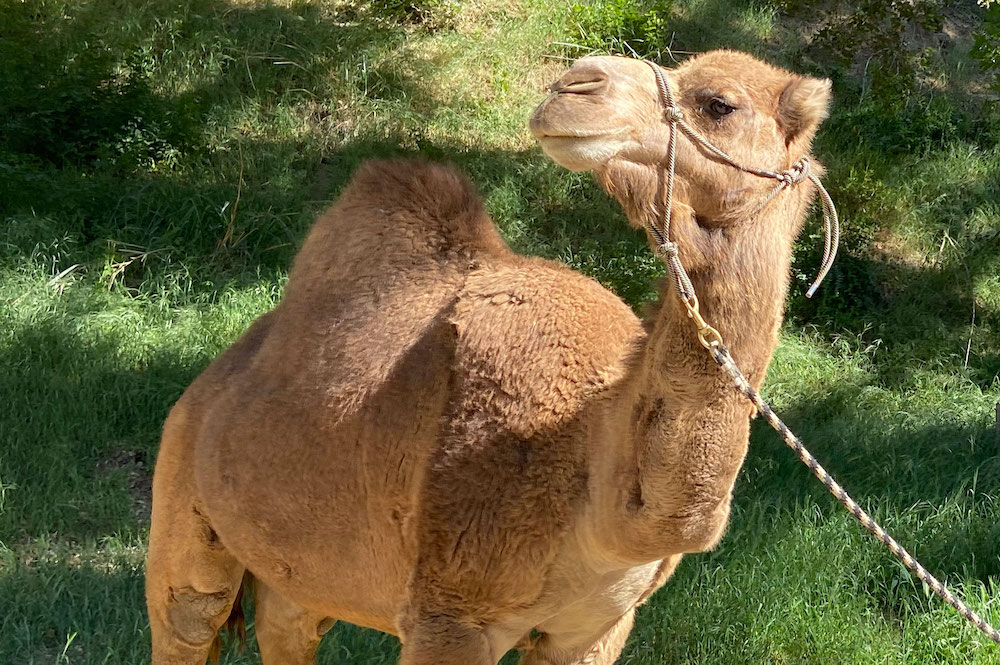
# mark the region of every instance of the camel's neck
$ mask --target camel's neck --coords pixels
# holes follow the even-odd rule
[[[639,562],[710,548],[718,541],[727,520],[731,488],[747,451],[751,405],[733,390],[732,383],[697,340],[695,326],[670,285],[661,294],[659,310],[647,323],[648,335],[623,385],[623,392],[601,424],[599,441],[608,452],[597,498],[596,533],[608,534],[603,547],[621,561]],[[755,387],[761,383],[776,344],[788,283],[792,242],[805,211],[806,192],[794,192],[768,208],[770,219],[761,218],[737,228],[708,230],[696,224],[692,213],[687,220],[675,218],[673,233],[697,293],[703,317],[720,332],[736,361]]]
[[[788,286],[791,256],[791,238],[770,237],[763,232],[765,226],[755,226],[726,235],[724,231],[698,231],[708,238],[709,249],[689,265],[688,270],[704,319],[719,331],[725,343],[746,375],[756,384],[762,379],[775,345]],[[686,386],[717,376],[716,365],[697,338],[695,324],[670,283],[661,290],[658,310],[647,322],[648,336],[636,378],[639,384],[650,383],[655,387],[680,383]],[[681,259],[691,255],[682,244]],[[705,369],[713,370],[705,377]]]

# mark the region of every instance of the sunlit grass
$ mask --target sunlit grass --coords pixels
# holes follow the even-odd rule
[[[0,77],[18,83],[0,103],[0,214],[0,663],[143,663],[150,657],[141,586],[149,479],[161,425],[170,405],[204,366],[280,298],[291,258],[316,212],[333,199],[363,158],[404,152],[453,161],[473,177],[504,236],[516,250],[560,260],[599,280],[640,310],[662,269],[616,207],[586,175],[568,173],[544,159],[525,132],[526,116],[575,50],[572,3],[534,0],[463,5],[445,28],[399,23],[352,2],[53,2],[37,0],[0,7]],[[810,225],[796,259],[789,318],[764,391],[827,467],[896,537],[996,623],[1000,620],[1000,457],[994,433],[994,404],[1000,400],[1000,153],[989,131],[966,130],[947,96],[926,101],[929,109],[886,112],[838,77],[837,105],[816,146],[845,223],[844,254],[815,302],[803,300],[801,284],[815,268],[816,232]],[[1000,659],[858,528],[760,421],[737,486],[732,527],[716,552],[686,558],[673,581],[644,608],[622,660],[629,665],[671,663],[999,663]],[[797,44],[772,3],[677,0],[667,28],[678,52],[724,46],[746,49],[797,69]],[[390,663],[399,651],[395,638],[341,625],[324,641],[320,663]],[[254,648],[227,663],[256,663]]]

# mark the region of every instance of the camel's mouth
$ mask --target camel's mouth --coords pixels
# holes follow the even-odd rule
[[[542,102],[533,113],[529,121],[529,130],[537,140],[542,141],[549,139],[588,139],[615,136],[629,132],[633,127],[627,123],[615,124],[611,126],[597,126],[597,122],[608,119],[608,114],[602,112],[598,104],[594,104],[592,98],[588,98],[586,106],[581,106],[578,97],[566,94],[554,93]]]
[[[541,126],[535,126],[534,123],[531,127],[531,131],[533,135],[537,140],[542,141],[549,139],[583,139],[599,137],[607,137],[625,133],[631,130],[632,126],[626,126],[615,129],[552,128]]]
[[[606,163],[628,146],[632,142],[621,132],[579,136],[536,135],[543,150],[552,160],[571,171],[581,171],[592,170]]]
[[[590,112],[584,117],[565,118],[565,114],[554,113],[551,102],[555,100],[551,97],[536,110],[531,119],[529,125],[531,133],[540,144],[546,154],[557,163],[568,169],[575,171],[590,170],[605,163],[631,142],[632,126],[627,124],[610,127],[593,127],[592,123],[601,117],[599,113]],[[579,124],[573,123],[574,120],[580,120]],[[553,114],[561,117],[552,118]]]

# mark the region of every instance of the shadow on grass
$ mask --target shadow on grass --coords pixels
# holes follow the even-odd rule
[[[144,573],[133,559],[113,551],[103,551],[83,561],[77,559],[71,564],[40,561],[17,565],[0,575],[0,662],[44,665],[67,662],[83,665],[121,665],[150,662],[150,637],[144,598]],[[340,622],[323,640],[317,660],[320,664],[357,665],[388,665],[398,660],[399,642],[394,636]],[[222,665],[249,665],[260,662],[253,627],[253,607],[247,603],[248,640],[246,649],[240,650],[233,644],[223,650]]]
[[[302,2],[286,8],[266,3],[254,6],[220,0],[192,0],[182,3],[157,0],[136,8],[117,6],[104,0],[70,3],[25,2],[7,5],[0,12],[0,68],[11,92],[1,101],[0,155],[43,167],[76,168],[85,173],[156,170],[179,160],[194,162],[209,157],[208,124],[224,123],[249,105],[272,113],[278,104],[311,100],[331,73],[350,66],[360,53],[370,54],[400,41],[403,27],[344,5],[335,10],[318,2]]]
[[[14,339],[0,354],[5,371],[0,394],[5,407],[0,414],[0,430],[4,444],[4,483],[9,487],[0,524],[0,539],[10,546],[55,534],[63,542],[94,543],[111,534],[141,535],[148,517],[149,481],[159,435],[166,412],[208,358],[193,349],[188,358],[179,358],[170,352],[136,349],[126,333],[94,326],[75,329],[87,312],[78,308],[12,331]]]
[[[119,284],[140,294],[176,287],[199,302],[214,302],[224,290],[255,285],[287,267],[318,206],[334,197],[360,162],[368,157],[413,154],[455,162],[476,180],[515,249],[564,260],[598,278],[633,305],[649,297],[651,277],[660,272],[639,234],[624,230],[622,213],[588,178],[563,173],[535,152],[486,151],[428,140],[416,130],[373,137],[344,137],[336,149],[323,151],[296,141],[233,140],[225,152],[209,144],[206,122],[223,122],[246,104],[274,110],[284,100],[306,102],[328,68],[354,65],[361,50],[387,47],[401,36],[393,27],[344,15],[336,25],[314,3],[253,9],[226,2],[157,3],[157,13],[186,45],[223,40],[219,67],[191,74],[189,89],[164,92],[155,88],[141,72],[145,49],[165,51],[169,44],[141,42],[142,25],[79,59],[74,51],[92,35],[108,34],[118,16],[103,2],[81,4],[80,15],[60,33],[38,32],[38,2],[9,5],[0,19],[1,43],[22,49],[20,58],[0,58],[4,79],[23,82],[34,75],[43,85],[12,86],[21,96],[5,98],[0,165],[13,194],[2,201],[9,243],[19,249],[0,258],[11,269],[32,252],[50,252],[53,268],[83,262],[99,268],[109,241],[153,253],[121,272]],[[3,538],[11,545],[57,533],[67,542],[95,543],[115,533],[142,537],[143,517],[132,512],[128,469],[100,470],[119,451],[143,453],[148,469],[168,407],[215,353],[213,348],[132,351],[129,335],[81,328],[77,320],[103,312],[101,301],[20,327],[0,356],[0,367],[11,369],[0,386],[4,463],[17,471],[4,515]],[[863,505],[880,505],[896,515],[923,501],[937,507],[962,497],[963,506],[1000,484],[1000,473],[989,424],[976,417],[912,427],[892,421],[891,415],[867,416],[854,404],[857,386],[847,384],[784,414],[817,455]],[[149,657],[139,569],[40,564],[0,575],[0,631],[8,658],[53,662],[73,633],[90,662],[140,662]],[[897,389],[910,381],[909,370],[898,368],[895,350],[922,343],[928,332],[914,315],[928,302],[950,304],[934,316],[945,346],[962,341],[972,300],[963,267],[955,260],[931,269],[847,256],[851,275],[889,270],[908,286],[893,302],[876,296],[849,321],[838,315],[819,325],[825,335],[839,334],[845,327],[860,336],[869,323],[893,329],[876,364],[880,384]],[[736,503],[746,509],[763,500],[787,515],[808,499],[828,518],[841,509],[759,422]],[[978,515],[926,534],[901,535],[933,571],[964,570],[979,580],[1000,574],[995,556],[998,528]],[[322,647],[329,662],[385,663],[394,661],[397,646],[391,638],[341,625]],[[435,103],[415,80],[390,68],[372,69],[360,92],[425,110]],[[829,308],[870,297],[875,278],[839,290],[834,272]],[[993,198],[995,184],[970,185],[958,218]],[[1000,370],[1000,354],[988,351],[980,358],[981,386]],[[984,277],[990,238],[969,262],[974,278]],[[248,155],[251,167],[241,190],[232,146]],[[151,165],[173,159],[193,167],[151,172]],[[980,316],[996,330],[996,312],[981,311]],[[725,547],[715,556],[722,564],[735,554]],[[241,214],[232,214],[239,193]],[[231,225],[233,236],[219,248]]]
[[[0,77],[12,92],[0,101],[0,169],[7,187],[0,206],[9,226],[3,262],[13,267],[26,256],[40,254],[54,266],[122,264],[139,255],[119,277],[126,286],[135,287],[160,268],[186,273],[208,262],[209,266],[188,280],[196,284],[215,272],[229,277],[256,265],[283,265],[286,255],[273,250],[296,244],[306,198],[303,185],[318,155],[295,142],[250,141],[236,132],[226,136],[213,135],[220,128],[239,124],[249,108],[264,122],[281,123],[281,106],[309,104],[328,79],[349,75],[358,60],[391,47],[402,39],[402,27],[344,6],[335,12],[319,2],[302,2],[291,8],[265,4],[255,7],[215,0],[145,3],[140,7],[119,7],[101,0],[70,4],[31,2],[9,4],[0,9]],[[348,92],[357,85],[349,81],[341,86]]]

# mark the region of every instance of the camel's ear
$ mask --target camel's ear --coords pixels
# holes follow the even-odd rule
[[[819,79],[808,77],[795,76],[782,92],[779,98],[778,109],[778,121],[786,136],[786,144],[790,146],[794,143],[806,151],[820,123],[827,117],[831,96],[831,81],[827,79]]]

